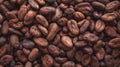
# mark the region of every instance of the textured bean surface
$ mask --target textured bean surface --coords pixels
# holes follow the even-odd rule
[[[120,0],[0,0],[0,67],[120,67]]]

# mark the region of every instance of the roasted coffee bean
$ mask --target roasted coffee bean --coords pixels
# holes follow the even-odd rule
[[[1,30],[2,34],[6,35],[8,32],[9,26],[8,21],[4,21],[3,23],[2,32]]]
[[[16,34],[22,36],[23,34],[19,31],[13,28],[9,28],[8,30],[10,30],[8,31],[14,34]]]
[[[66,46],[70,48],[74,45],[73,44],[71,38],[68,36],[63,36],[61,39],[62,43]]]
[[[16,53],[18,58],[21,62],[26,62],[27,61],[27,57],[25,55],[22,50],[18,50]]]
[[[35,9],[39,9],[39,6],[36,1],[32,0],[28,0],[28,2],[31,6],[32,7]]]
[[[93,7],[99,10],[105,10],[105,8],[106,6],[102,3],[95,1],[92,2]]]
[[[59,19],[58,22],[59,25],[63,26],[67,25],[68,19],[64,17],[63,17]]]
[[[18,12],[18,17],[20,20],[24,20],[23,19],[27,12],[27,6],[26,5],[22,5],[19,11]]]
[[[13,35],[10,36],[10,43],[12,47],[17,48],[20,46],[19,37],[18,36],[13,34]]]
[[[79,62],[81,62],[82,61],[83,53],[82,51],[77,51],[75,54],[75,59]]]
[[[68,14],[72,14],[76,11],[72,8],[66,8],[64,12],[65,14],[70,15]]]
[[[80,21],[84,19],[85,17],[83,13],[79,12],[74,12],[73,14],[75,19],[78,21]]]
[[[36,19],[38,22],[39,23],[44,26],[47,27],[48,27],[48,23],[47,19],[43,16],[42,15],[38,15],[37,14]]]
[[[42,60],[43,66],[46,67],[51,67],[53,64],[53,58],[49,55],[45,54],[47,55],[43,55],[45,56],[41,58]]]
[[[91,3],[84,2],[82,3],[78,3],[80,4],[75,5],[75,9],[85,14],[90,14],[90,12],[93,12],[93,7],[89,4]]]
[[[39,46],[45,47],[48,46],[48,41],[44,38],[41,37],[37,38],[33,38],[34,42]]]
[[[6,44],[1,47],[0,48],[0,57],[1,57],[6,53],[8,48],[8,44]]]
[[[120,6],[120,2],[118,1],[113,1],[107,4],[106,5],[106,9],[105,7],[106,11],[111,12],[118,8]]]
[[[55,23],[51,23],[49,27],[49,33],[47,37],[48,40],[52,40],[56,35],[56,33],[57,33],[59,28],[57,24]]]
[[[86,33],[83,37],[84,39],[88,41],[93,42],[97,41],[99,39],[98,36],[97,36],[94,34],[90,33]]]
[[[57,8],[55,12],[55,14],[52,19],[54,21],[55,21],[61,18],[62,16],[62,10],[61,12],[60,8]]]
[[[4,55],[4,56],[0,58],[0,62],[2,65],[6,65],[10,63],[13,59],[13,56],[9,55]]]
[[[45,5],[46,4],[45,0],[36,0],[39,5]]]
[[[55,56],[59,56],[60,52],[60,49],[57,47],[53,45],[49,45],[48,48],[49,53],[50,53]]]
[[[90,66],[93,67],[100,67],[100,64],[98,60],[95,56],[92,56],[91,62]]]
[[[58,44],[60,41],[60,35],[56,35],[56,38],[55,36],[53,44]]]
[[[38,48],[34,48],[34,50],[33,48],[28,57],[28,59],[31,61],[35,61],[37,59],[39,52]]]
[[[78,35],[79,33],[79,29],[76,21],[74,20],[69,20],[67,23],[68,28],[73,35]]]
[[[110,22],[116,19],[117,16],[113,13],[107,13],[103,15],[102,14],[101,18],[103,21]]]
[[[25,21],[31,20],[36,16],[36,12],[32,10],[29,10],[27,14],[25,15],[24,20]]]
[[[85,52],[86,53],[90,55],[94,54],[93,53],[93,49],[90,47],[86,47],[88,46],[84,47],[83,49]]]
[[[114,60],[112,56],[110,55],[105,55],[105,62],[107,67],[113,67],[114,65]]]
[[[42,25],[38,25],[38,27],[41,33],[46,36],[47,34],[48,36],[48,32],[47,28],[43,27]]]
[[[55,8],[53,7],[47,6],[45,6],[40,9],[40,13],[44,15],[54,14],[55,12]]]
[[[110,46],[114,48],[120,47],[119,41],[120,43],[119,39],[120,41],[120,38],[115,38],[109,41],[109,46]]]
[[[87,20],[83,20],[79,22],[78,21],[78,26],[80,26],[80,33],[82,33],[86,31],[90,24],[91,23]]]
[[[57,57],[56,56],[55,61],[59,63],[63,63],[67,61],[67,58]]]
[[[67,55],[68,59],[73,60],[76,50],[75,48],[70,49],[72,50],[67,51]]]
[[[92,19],[90,22],[91,22],[90,25],[89,29],[91,30],[89,31],[94,31],[95,27],[95,23]]]
[[[79,41],[75,42],[75,47],[79,48],[82,47],[86,46],[88,44],[84,41]]]
[[[97,60],[102,60],[103,59],[105,55],[105,51],[104,48],[102,48],[97,52],[96,53],[96,57],[99,59]]]
[[[116,37],[117,36],[117,32],[116,32],[115,28],[114,28],[110,26],[106,26],[105,31],[107,35],[108,36],[112,37]]]
[[[84,56],[83,54],[82,60],[83,61],[81,61],[84,66],[87,66],[91,61],[91,56],[87,54],[85,54]]]
[[[33,26],[30,28],[30,32],[33,36],[37,37],[41,35],[41,33],[37,27],[38,26]]]
[[[105,28],[105,23],[103,21],[99,20],[98,20],[95,25],[95,30],[98,32],[102,32]]]
[[[117,49],[113,49],[112,54],[113,57],[118,57],[120,53],[120,49],[119,48]]]
[[[35,43],[30,40],[24,39],[23,42],[23,47],[28,48],[33,48],[35,44],[33,44]]]

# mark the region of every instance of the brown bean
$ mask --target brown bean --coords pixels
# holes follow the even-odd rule
[[[43,55],[45,56],[41,58],[42,60],[43,66],[46,67],[51,67],[53,64],[53,59],[50,55],[46,54],[47,55]]]
[[[28,59],[31,61],[35,61],[37,59],[39,52],[38,48],[34,48],[34,50],[33,48],[28,57]]]
[[[66,46],[70,48],[74,46],[73,45],[71,38],[68,36],[63,36],[61,39],[62,43]]]
[[[48,46],[48,41],[44,38],[41,37],[37,38],[33,38],[34,42],[39,46],[45,47]]]
[[[79,33],[79,29],[76,21],[74,20],[69,20],[67,23],[68,28],[73,35],[78,35]]]
[[[113,1],[107,4],[105,9],[107,10],[105,11],[111,12],[118,8],[120,6],[120,2],[118,1]]]
[[[47,37],[48,40],[53,40],[53,39],[56,35],[57,31],[58,33],[58,29],[59,29],[57,24],[55,23],[51,23],[49,27],[49,33]]]
[[[28,0],[28,3],[32,6],[30,7],[34,7],[33,8],[38,10],[39,8],[39,6],[37,2],[33,0]]]
[[[48,27],[48,23],[47,19],[43,16],[42,15],[38,15],[37,14],[36,19],[38,22],[39,23],[45,27]]]
[[[109,46],[110,46],[114,48],[120,47],[119,41],[120,43],[119,39],[120,41],[120,38],[115,38],[109,41]]]

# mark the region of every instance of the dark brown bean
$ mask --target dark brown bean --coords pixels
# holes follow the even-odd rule
[[[98,40],[99,39],[98,36],[97,36],[94,34],[90,33],[86,33],[83,37],[84,39],[90,41],[90,42],[94,42]]]
[[[20,46],[19,37],[18,36],[13,34],[13,35],[10,36],[10,43],[12,47],[17,48]]]
[[[33,38],[34,42],[39,46],[45,47],[48,46],[48,41],[44,38],[41,37],[37,38]]]
[[[53,55],[54,56],[59,56],[60,52],[60,49],[57,47],[53,45],[49,45],[48,48],[49,53]]]
[[[36,19],[38,22],[39,23],[45,27],[48,27],[48,23],[47,19],[43,16],[42,15],[38,15],[37,14]]]
[[[67,23],[68,28],[73,35],[78,35],[79,33],[79,29],[76,21],[74,20],[69,20]]]
[[[13,56],[9,55],[4,55],[4,56],[0,58],[0,62],[2,65],[6,65],[10,63],[13,59]]]
[[[84,2],[82,3],[78,3],[80,4],[75,5],[75,9],[85,14],[90,14],[88,13],[93,12],[93,8],[92,7],[90,4],[91,3]]]
[[[83,20],[79,22],[78,21],[78,26],[80,26],[80,33],[84,33],[87,29],[89,27],[90,23],[89,21],[85,19],[86,20]]]
[[[18,50],[16,53],[18,58],[21,62],[26,62],[27,61],[27,57],[25,55],[22,50]]]
[[[91,59],[91,56],[86,54],[87,55],[83,55],[82,60],[83,61],[81,61],[84,66],[86,66],[90,63]]]
[[[9,26],[8,21],[4,21],[3,24],[2,30],[2,34],[6,35],[7,34],[9,30]]]
[[[95,30],[98,32],[102,32],[105,28],[105,23],[103,21],[99,20],[98,20],[95,25]]]
[[[44,15],[54,14],[55,12],[55,8],[54,7],[46,6],[44,7],[43,7],[40,9],[40,13]]]
[[[92,3],[92,7],[93,5],[95,9],[96,8],[99,10],[105,10],[106,6],[102,3],[95,1],[93,1]]]
[[[106,11],[111,12],[118,8],[120,6],[120,2],[118,1],[113,1],[109,3],[106,5]]]
[[[34,50],[33,48],[28,57],[28,59],[31,61],[35,61],[37,59],[39,52],[38,48],[34,48]]]
[[[70,48],[74,45],[73,44],[71,38],[68,36],[63,36],[61,39],[62,43],[66,46]]]
[[[55,23],[51,23],[49,27],[49,33],[47,37],[48,40],[51,40],[55,37],[57,32],[58,32],[58,28],[59,29],[57,24]]]
[[[110,22],[116,19],[117,16],[113,13],[107,13],[103,15],[102,14],[101,18],[103,21]]]
[[[33,0],[28,0],[28,2],[31,6],[32,7],[35,9],[39,9],[39,6],[37,2]]]
[[[55,12],[55,14],[52,19],[54,21],[55,21],[61,18],[62,16],[62,10],[61,12],[60,8],[57,8]]]
[[[120,43],[119,39],[120,41],[120,38],[115,38],[109,41],[109,46],[110,46],[114,48],[120,47],[119,41]]]
[[[53,64],[53,58],[49,55],[46,54],[45,56],[41,58],[42,60],[42,62],[44,67],[51,67]]]
[[[85,17],[83,13],[79,12],[74,12],[73,14],[75,19],[78,21],[80,21],[84,19]]]
[[[23,20],[24,17],[27,12],[27,6],[26,5],[22,5],[19,11],[18,12],[18,18],[21,20]]]
[[[30,28],[30,32],[33,36],[37,37],[41,35],[41,33],[37,27],[38,26],[33,26]]]

